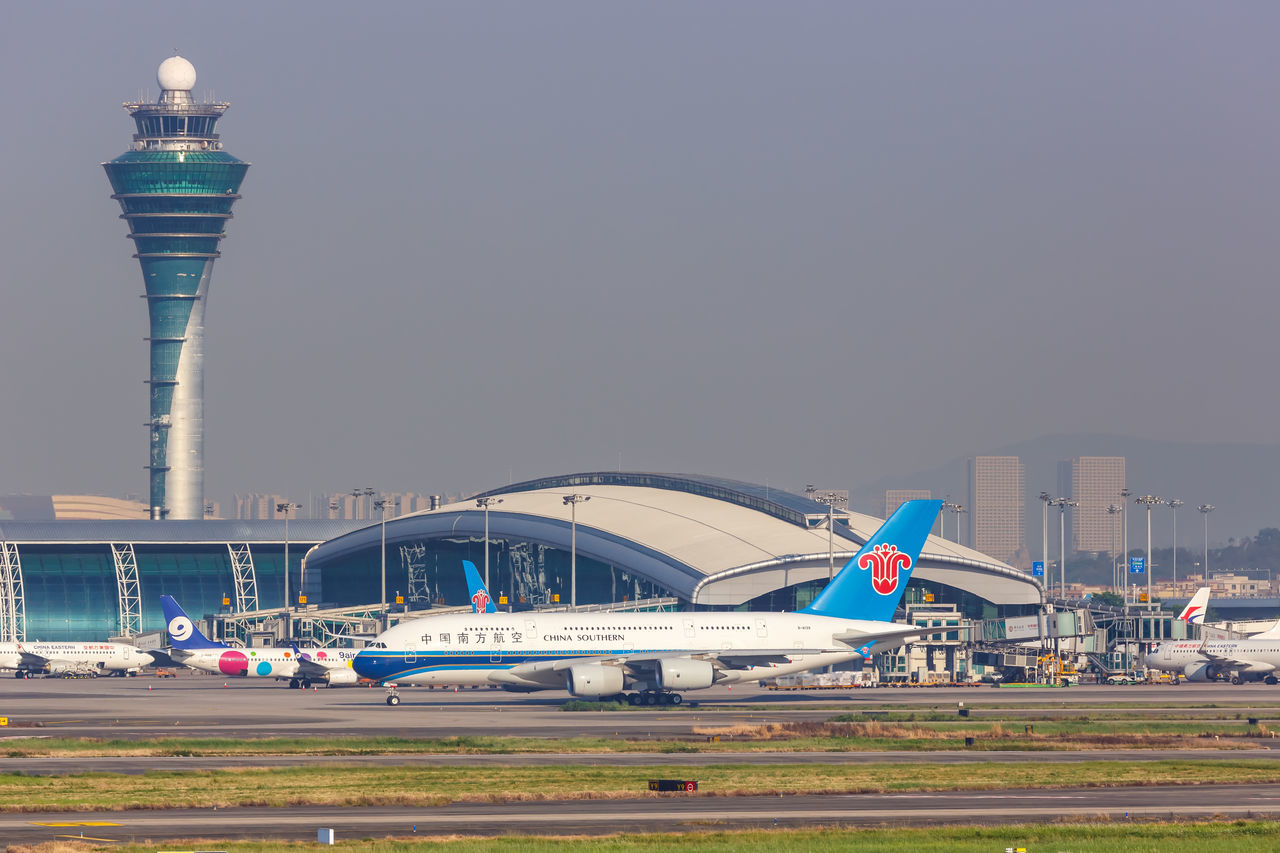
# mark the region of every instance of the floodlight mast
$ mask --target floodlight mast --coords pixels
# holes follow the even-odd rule
[[[571,507],[571,607],[576,607],[576,507],[578,503],[589,501],[591,496],[574,493],[563,497],[563,503]]]

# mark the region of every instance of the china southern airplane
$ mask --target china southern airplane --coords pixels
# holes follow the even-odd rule
[[[225,644],[209,640],[194,624],[185,612],[171,596],[161,595],[161,601],[172,648],[171,655],[174,661],[193,669],[234,677],[263,677],[289,681],[290,688],[309,688],[313,683],[325,683],[331,686],[355,685],[359,679],[349,664],[355,653],[352,649],[314,648],[299,650],[296,645],[288,647],[233,648]]]
[[[136,674],[139,669],[156,662],[156,657],[129,644],[105,642],[4,642],[0,644],[0,669],[13,670],[17,678],[26,678],[33,674],[83,674],[90,675],[111,674],[121,676]]]
[[[583,698],[625,697],[631,705],[679,704],[681,691],[760,680],[864,658],[875,644],[894,645],[923,633],[920,628],[891,621],[942,501],[918,500],[904,503],[806,609],[793,613],[759,612],[615,613],[478,613],[429,617],[394,626],[357,654],[352,666],[359,675],[387,684],[389,705],[401,702],[395,684],[498,685],[512,691],[564,690]]]
[[[1240,640],[1192,640],[1164,642],[1146,656],[1146,667],[1153,669],[1182,674],[1188,681],[1208,681],[1226,678],[1233,684],[1261,680],[1270,685],[1280,683],[1277,673],[1280,668],[1280,620],[1273,627],[1262,633]],[[1203,592],[1207,603],[1208,589],[1203,587],[1197,594],[1196,599]],[[1196,602],[1194,598],[1188,609]]]

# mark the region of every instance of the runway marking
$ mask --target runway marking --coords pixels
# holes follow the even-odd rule
[[[83,841],[118,842],[117,839],[95,837],[80,835],[58,835],[54,838],[62,838]]]
[[[95,821],[76,821],[74,822],[51,822],[47,823],[39,822],[32,822],[32,825],[50,827],[106,826],[124,826],[120,823]]]

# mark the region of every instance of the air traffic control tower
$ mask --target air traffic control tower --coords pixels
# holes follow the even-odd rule
[[[124,103],[137,125],[131,150],[103,164],[130,231],[143,274],[150,324],[150,413],[149,503],[152,518],[197,519],[203,518],[203,398],[204,314],[212,268],[225,227],[249,164],[224,152],[214,126],[230,104],[192,99],[197,74],[190,61],[174,55],[161,64],[156,78],[162,91],[157,102]]]

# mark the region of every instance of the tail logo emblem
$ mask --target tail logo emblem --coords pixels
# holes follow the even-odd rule
[[[490,602],[490,598],[486,591],[482,589],[475,592],[472,596],[471,600],[476,613],[485,613]]]
[[[192,635],[193,629],[193,625],[190,619],[184,616],[175,616],[168,624],[168,630],[171,640],[180,642],[189,639]]]
[[[858,567],[863,570],[870,569],[872,586],[876,593],[883,595],[889,595],[895,592],[898,586],[900,572],[909,570],[912,565],[912,559],[908,554],[898,551],[896,545],[882,544],[873,547],[872,551],[862,555],[858,562]]]

